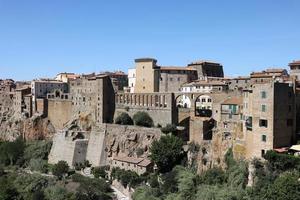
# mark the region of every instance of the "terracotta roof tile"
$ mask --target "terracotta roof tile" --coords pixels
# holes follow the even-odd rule
[[[241,97],[232,97],[230,98],[229,98],[222,103],[222,104],[229,105],[242,105],[243,103],[243,98]]]

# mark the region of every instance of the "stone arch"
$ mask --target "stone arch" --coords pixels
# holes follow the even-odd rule
[[[191,108],[192,103],[189,96],[185,94],[181,94],[177,96],[175,100],[176,102],[176,107],[187,108]]]
[[[195,107],[195,116],[206,117],[211,117],[212,115],[213,104],[213,100],[212,97],[207,94],[202,94],[198,96],[195,99],[194,105]]]

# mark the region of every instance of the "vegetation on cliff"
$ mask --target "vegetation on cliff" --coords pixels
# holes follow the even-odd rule
[[[133,116],[133,120],[135,125],[140,126],[149,127],[153,127],[154,125],[153,120],[149,115],[147,112],[144,112],[140,111],[136,113]]]
[[[148,185],[138,187],[133,195],[133,200],[210,200],[279,200],[290,200],[299,199],[300,191],[300,175],[299,170],[300,164],[300,158],[289,155],[282,154],[278,154],[272,151],[268,152],[265,157],[266,161],[255,160],[251,163],[255,166],[254,183],[253,187],[248,187],[248,163],[234,160],[232,156],[232,151],[229,150],[225,157],[227,166],[224,170],[219,168],[213,168],[199,175],[194,172],[193,170],[183,166],[176,166],[169,172],[165,173],[153,174],[152,179],[148,179]]]

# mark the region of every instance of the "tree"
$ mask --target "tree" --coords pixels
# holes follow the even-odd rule
[[[57,176],[60,180],[69,170],[69,167],[66,161],[59,161],[58,163],[53,166],[52,171],[53,175]]]
[[[123,112],[115,119],[115,123],[117,124],[126,125],[133,125],[133,121],[131,117],[127,114],[128,113]]]
[[[103,167],[96,167],[92,169],[92,174],[93,174],[95,178],[100,178],[98,177],[105,178],[107,177],[107,174],[105,170],[106,168],[106,166],[101,166]]]
[[[168,136],[163,136],[158,140],[154,141],[150,149],[151,154],[150,157],[153,162],[157,165],[159,171],[163,173],[166,172],[170,171],[175,165],[179,163],[182,157],[182,149],[183,141],[179,138],[175,136],[171,135],[166,135]]]
[[[0,150],[0,162],[5,165],[9,164],[12,165],[16,164],[19,159],[22,159],[23,154],[25,145],[24,142],[22,138],[17,138],[15,141],[11,142],[5,142],[1,143]]]
[[[133,117],[134,124],[138,126],[151,127],[154,125],[152,118],[150,117],[148,113],[139,111],[140,112],[135,113]]]
[[[300,194],[299,173],[297,172],[283,172],[274,182],[274,184],[270,185],[266,195],[267,199],[286,200],[292,200],[299,199]]]
[[[174,124],[167,124],[165,127],[161,128],[161,131],[165,134],[171,133],[175,133],[177,130],[176,125]]]

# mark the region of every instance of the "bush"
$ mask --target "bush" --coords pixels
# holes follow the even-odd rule
[[[132,118],[126,113],[125,112],[121,113],[115,120],[116,125],[117,124],[126,125],[133,125],[133,122]]]
[[[105,170],[106,170],[106,166],[101,166],[103,167],[96,167],[92,169],[92,174],[93,174],[95,178],[100,178],[98,177],[105,178],[107,177],[107,174]]]
[[[43,173],[47,173],[48,169],[47,161],[46,160],[38,159],[34,159],[34,158],[30,160],[29,165],[30,170],[34,171],[38,171]]]
[[[150,117],[148,113],[144,112],[140,112],[140,111],[136,113],[135,113],[133,117],[134,124],[138,126],[151,127],[154,125],[153,122],[152,118]]]
[[[177,130],[176,125],[174,124],[167,124],[165,127],[161,128],[161,131],[165,134],[171,133],[175,133]]]
[[[144,181],[145,180],[141,177],[135,172],[118,168],[113,168],[111,173],[111,177],[121,182],[121,184],[125,187],[129,186],[130,187],[135,187]]]
[[[157,165],[159,171],[163,173],[163,172],[167,172],[171,170],[177,164],[179,164],[182,158],[182,149],[183,141],[179,138],[175,136],[169,135],[165,136],[163,136],[158,140],[154,141],[150,149],[151,154],[150,157],[153,162]]]
[[[60,179],[69,171],[69,167],[66,161],[59,161],[58,163],[53,166],[52,171],[53,175],[57,176]]]

